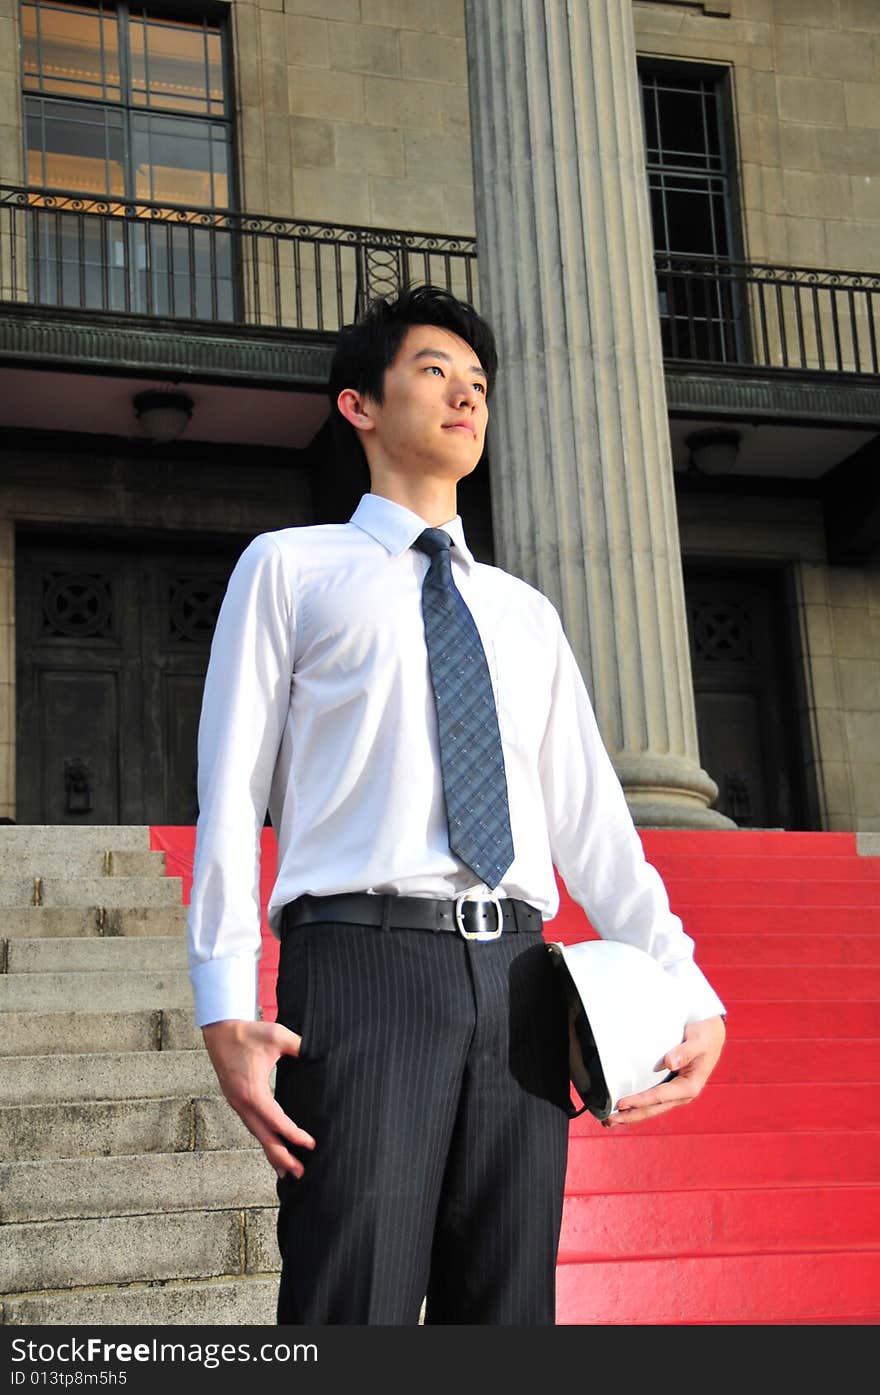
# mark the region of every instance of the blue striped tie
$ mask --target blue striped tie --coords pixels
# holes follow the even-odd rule
[[[514,859],[504,761],[493,692],[485,653],[473,617],[454,582],[451,565],[451,538],[443,530],[428,528],[413,545],[431,558],[422,587],[422,608],[432,683],[437,707],[441,769],[451,849],[489,888],[495,888]]]

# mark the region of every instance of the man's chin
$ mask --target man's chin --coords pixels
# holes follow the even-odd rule
[[[476,459],[459,466],[457,478],[463,478],[474,472],[479,464],[482,457]]]

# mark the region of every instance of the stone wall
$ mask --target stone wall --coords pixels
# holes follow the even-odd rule
[[[739,179],[742,194],[746,256],[757,261],[860,271],[880,269],[880,5],[874,0],[731,0],[725,5],[705,5],[689,0],[632,0],[638,54],[730,65]]]
[[[880,567],[853,569],[801,563],[798,572],[803,661],[808,681],[801,721],[811,736],[816,759],[815,776],[823,827],[834,830],[880,831]]]
[[[473,212],[463,0],[233,0],[232,9],[243,206],[252,212],[398,229],[473,235]]]
[[[0,183],[19,183],[23,175],[23,156],[19,38],[19,0],[0,0]]]

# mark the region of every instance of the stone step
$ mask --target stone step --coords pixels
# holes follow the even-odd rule
[[[135,851],[111,848],[106,855],[106,864],[102,869],[107,876],[118,877],[122,876],[131,877],[164,877],[166,873],[166,856],[163,850]]]
[[[45,879],[72,876],[78,878],[110,876],[160,877],[165,875],[165,853],[161,851],[125,850],[71,847],[63,850],[36,850],[24,858],[16,849],[8,848],[0,838],[0,878],[20,877],[23,871]]]
[[[268,1277],[245,1277],[207,1281],[152,1283],[113,1288],[102,1287],[64,1292],[24,1294],[0,1300],[0,1324],[12,1326],[167,1326],[180,1325],[205,1326],[272,1326],[276,1322],[278,1277],[273,1275]]]
[[[43,854],[77,854],[93,851],[101,853],[109,849],[121,851],[138,851],[145,852],[150,850],[150,829],[148,825],[40,825],[19,824],[0,826],[0,851],[14,851],[23,863]]]
[[[185,936],[187,907],[178,904],[163,906],[112,908],[99,904],[81,908],[37,906],[17,907],[0,907],[0,937],[17,939],[58,937]]]
[[[192,1015],[180,878],[166,878],[164,853],[149,850],[149,829],[3,827],[0,831],[0,1048],[0,1133],[5,1160],[0,1166],[0,1322],[7,1324],[143,1323],[264,1325],[275,1322],[278,1267],[275,1178],[261,1149],[223,1098]]]
[[[155,1051],[75,1055],[6,1057],[0,1080],[0,1105],[99,1100],[132,1100],[159,1097],[183,1096],[192,1097],[212,1094],[220,1088],[209,1057],[204,1049],[185,1051]]]
[[[52,907],[86,907],[103,906],[141,908],[149,906],[181,905],[183,881],[176,877],[131,877],[125,876],[65,877],[57,875],[53,877],[0,876],[0,906],[11,907],[45,906]]]
[[[195,1025],[191,1009],[154,1009],[126,1012],[16,1012],[0,1013],[0,1057],[34,1055],[46,1056],[90,1053],[193,1049],[203,1045],[202,1033]]]
[[[250,1148],[261,1149],[260,1145],[222,1095],[217,1091],[213,1095],[193,1100],[193,1149],[218,1150]],[[274,1071],[270,1079],[270,1088],[274,1088]]]
[[[251,1148],[260,1146],[222,1096],[217,1094],[201,1098],[163,1096],[158,1098],[8,1105],[0,1108],[0,1136],[3,1140],[4,1161],[12,1162],[30,1159],[70,1158]]]
[[[275,1207],[220,1210],[197,1210],[167,1215],[150,1214],[39,1222],[11,1223],[0,1227],[0,1295],[8,1295],[42,1289],[72,1289],[93,1284],[102,1286],[148,1280],[200,1279],[249,1274],[266,1274],[278,1268]]]
[[[133,1214],[276,1206],[276,1177],[261,1149],[244,1149],[80,1159],[73,1170],[69,1159],[29,1160],[0,1164],[0,1220],[3,1224]]]
[[[187,966],[186,942],[177,937],[96,937],[62,937],[11,939],[0,942],[0,966],[4,962],[3,949],[5,944],[5,971],[9,974],[25,973],[139,971],[185,970]]]
[[[0,975],[0,1012],[58,1012],[71,1009],[92,1012],[105,1010],[114,1012],[151,1008],[192,1008],[192,993],[187,973],[181,970],[145,973],[119,971],[95,972],[71,972]]]
[[[0,1108],[0,1135],[3,1139],[4,1161],[49,1158],[70,1158],[137,1153],[185,1151],[191,1149],[195,1126],[195,1110],[192,1100],[163,1098],[149,1100],[88,1102],[76,1104],[18,1104]]]

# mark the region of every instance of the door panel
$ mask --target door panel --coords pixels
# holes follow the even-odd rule
[[[163,782],[151,789],[151,799],[155,802],[164,801],[165,807],[175,807],[179,814],[173,822],[194,823],[198,816],[196,785],[196,755],[198,726],[204,677],[204,671],[194,675],[164,674],[161,683],[161,734],[158,747],[163,757],[151,766],[151,772]]]
[[[142,664],[144,685],[146,761],[144,783],[147,808],[175,809],[174,823],[194,824],[198,813],[196,790],[196,744],[204,678],[216,619],[234,558],[219,566],[217,556],[171,555],[141,560],[140,588],[156,621],[144,630]]]
[[[134,823],[142,821],[140,746],[131,707],[137,704],[139,658],[134,638],[139,621],[137,597],[122,555],[78,547],[66,541],[56,545],[19,548],[16,565],[17,723],[17,816],[20,823]]]
[[[719,797],[715,805],[738,823],[767,827],[771,819],[765,785],[759,695],[754,693],[733,693],[701,692],[696,695],[698,737],[701,762],[719,785]]]
[[[26,754],[26,760],[39,765],[41,804],[47,824],[76,822],[112,825],[120,821],[119,740],[119,672],[78,672],[48,669],[36,671],[36,719],[40,730],[36,749]]]
[[[797,707],[786,619],[786,603],[781,573],[685,567],[685,588],[701,765],[720,787],[715,807],[744,827],[805,827],[799,756],[795,743]]]
[[[217,613],[240,546],[232,542],[217,551],[195,545],[186,551],[159,546],[107,546],[68,538],[55,542],[26,535],[20,538],[16,564],[18,705],[18,821],[25,823],[193,823],[196,817],[196,741],[202,689]]]

